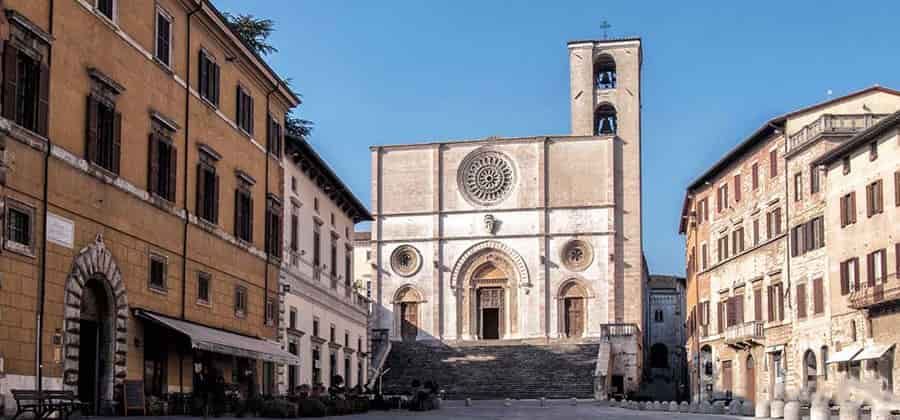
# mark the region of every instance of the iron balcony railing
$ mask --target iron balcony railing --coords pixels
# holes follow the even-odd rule
[[[813,140],[823,134],[852,134],[863,130],[872,126],[887,116],[886,114],[847,114],[841,115],[825,114],[788,137],[789,151],[802,146]]]
[[[859,289],[852,292],[849,297],[849,306],[854,309],[863,309],[884,304],[900,302],[900,284],[895,281],[890,284],[881,283],[874,285],[867,285]]]
[[[749,321],[727,327],[725,331],[725,340],[727,344],[740,344],[751,345],[755,343],[761,343],[764,339],[764,325],[763,321]]]

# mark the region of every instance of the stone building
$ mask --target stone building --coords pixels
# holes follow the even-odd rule
[[[684,400],[687,396],[687,366],[685,348],[685,281],[683,277],[660,275],[650,275],[646,289],[644,340],[646,347],[646,355],[642,393],[660,401]]]
[[[205,369],[238,386],[244,395],[274,390],[274,364],[296,361],[275,342],[280,232],[266,227],[279,222],[282,191],[281,128],[286,111],[300,102],[263,60],[240,41],[210,2],[163,0],[55,1],[7,0],[2,15],[3,93],[0,123],[2,158],[3,247],[0,257],[0,389],[10,409],[9,389],[70,389],[102,413],[119,400],[124,380],[142,381],[147,396],[192,391],[195,371]]]
[[[826,271],[831,293],[827,300],[831,318],[831,354],[827,361],[832,381],[855,379],[900,396],[900,354],[895,347],[900,339],[900,329],[896,328],[900,320],[900,130],[900,113],[895,113],[815,160],[812,165],[823,170],[824,177],[822,181],[825,200]]]
[[[577,41],[568,43],[571,78],[572,135],[482,139],[372,147],[373,210],[372,242],[376,267],[374,325],[396,341],[477,342],[491,340],[607,340],[612,342],[610,368],[603,366],[601,375],[609,378],[609,386],[621,393],[635,391],[641,376],[644,274],[641,247],[640,144],[640,90],[641,44],[639,39]]]
[[[284,176],[285,205],[284,210],[284,256],[281,273],[282,295],[282,339],[288,352],[298,356],[300,363],[286,366],[282,374],[282,391],[287,392],[302,384],[323,384],[330,387],[335,375],[340,375],[348,387],[364,384],[366,379],[368,346],[368,301],[353,280],[355,276],[353,236],[355,223],[373,219],[367,210],[306,140],[287,135],[285,139]]]
[[[829,379],[827,364],[833,344],[832,306],[827,304],[834,293],[830,284],[826,244],[830,243],[825,222],[826,198],[820,172],[812,161],[900,108],[900,92],[876,86],[805,108],[769,120],[688,187],[680,229],[687,241],[688,347],[693,398],[706,399],[731,395],[749,400],[776,398],[817,390],[833,389],[834,381]]]

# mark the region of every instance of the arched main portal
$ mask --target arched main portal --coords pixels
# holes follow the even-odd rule
[[[404,286],[399,289],[394,298],[394,307],[401,339],[404,341],[415,341],[418,335],[420,322],[419,314],[421,305],[424,301],[420,292],[412,286]]]
[[[112,401],[120,400],[121,386],[126,378],[128,304],[121,273],[112,255],[106,247],[102,235],[98,235],[94,242],[80,251],[74,259],[72,269],[66,281],[64,332],[64,388],[77,392],[81,399],[91,404],[95,411],[102,410]]]
[[[458,335],[463,339],[500,339],[518,333],[517,291],[520,284],[528,284],[527,270],[523,259],[507,245],[496,241],[484,241],[470,248],[459,258],[451,275],[451,283],[456,289],[457,295]]]

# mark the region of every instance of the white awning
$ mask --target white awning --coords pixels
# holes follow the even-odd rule
[[[827,363],[834,363],[847,362],[853,360],[854,356],[855,356],[862,351],[862,346],[855,345],[846,348],[830,356]]]
[[[861,352],[852,359],[855,361],[878,359],[883,356],[894,347],[894,344],[871,344],[873,345],[866,346],[862,352]]]
[[[161,315],[139,310],[135,313],[141,317],[186,335],[191,341],[192,348],[213,352],[285,364],[298,365],[300,361],[299,357],[281,349],[278,343],[215,329],[190,322],[176,319]]]

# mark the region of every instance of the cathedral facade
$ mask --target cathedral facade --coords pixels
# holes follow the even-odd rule
[[[446,342],[492,340],[612,342],[609,371],[602,374],[623,392],[634,387],[640,379],[644,268],[641,250],[640,94],[641,44],[639,39],[569,42],[571,121],[571,135],[481,139],[372,147],[373,211],[372,240],[375,283],[373,289],[373,328],[385,331],[392,341],[440,340]]]

